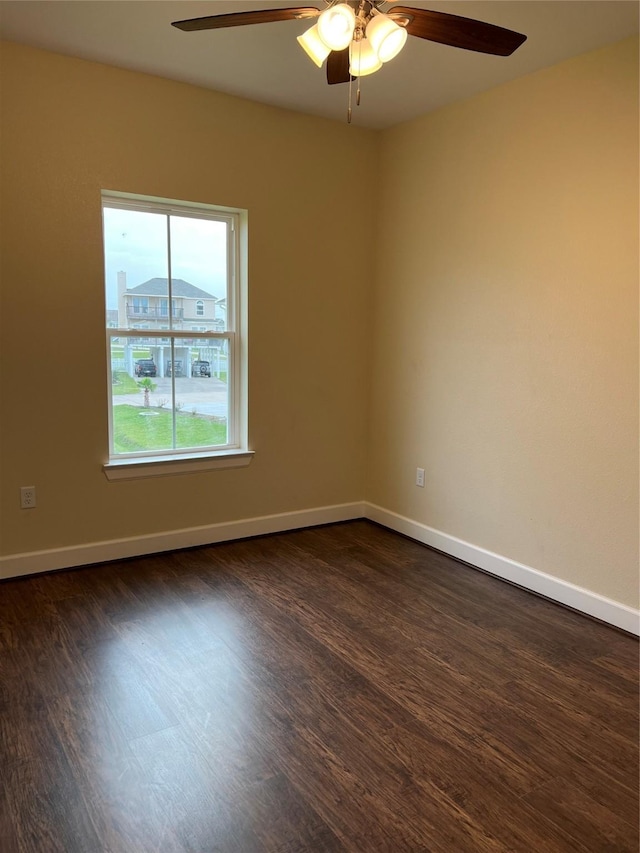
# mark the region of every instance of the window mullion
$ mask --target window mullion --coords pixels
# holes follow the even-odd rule
[[[174,449],[177,447],[177,420],[175,383],[176,379],[175,334],[173,302],[172,269],[171,240],[171,218],[169,212],[166,215],[167,239],[167,291],[170,337],[171,390],[172,402],[172,445]]]

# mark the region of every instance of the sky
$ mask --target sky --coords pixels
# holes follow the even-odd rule
[[[117,308],[117,275],[120,270],[127,273],[127,288],[135,287],[155,277],[168,278],[167,214],[104,207],[105,272],[108,310]],[[173,279],[182,279],[219,298],[226,297],[227,222],[171,214],[170,219],[171,241],[171,275]]]

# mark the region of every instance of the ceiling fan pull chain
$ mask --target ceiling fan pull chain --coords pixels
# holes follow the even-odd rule
[[[352,116],[352,83],[353,77],[349,73],[349,86],[348,103],[347,120],[350,125]]]
[[[359,55],[358,67],[361,71],[362,44],[362,40],[365,34],[361,33],[360,39],[358,43]],[[356,105],[359,106],[360,104],[361,90],[360,88],[361,78],[362,77],[358,76],[357,81],[358,81],[356,97]]]

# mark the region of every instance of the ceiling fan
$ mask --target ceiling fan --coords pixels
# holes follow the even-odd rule
[[[327,58],[327,83],[339,84],[374,73],[400,52],[409,35],[451,46],[501,56],[511,55],[526,39],[525,35],[491,24],[447,13],[397,5],[381,0],[325,0],[326,9],[307,6],[231,13],[172,22],[172,26],[185,31],[196,31],[291,20],[318,19],[297,41],[319,68]]]

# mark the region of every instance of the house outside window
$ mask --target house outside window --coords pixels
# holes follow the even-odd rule
[[[126,194],[103,192],[103,210],[109,399],[109,465],[154,462],[188,458],[250,456],[246,448],[247,434],[245,340],[246,301],[241,246],[241,228],[247,228],[242,211],[137,197]],[[215,305],[221,299],[228,307],[223,326],[216,316]],[[198,328],[183,326],[184,317],[199,316]]]

